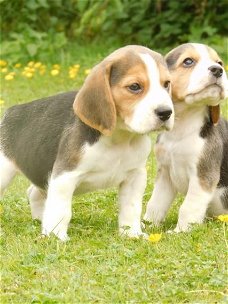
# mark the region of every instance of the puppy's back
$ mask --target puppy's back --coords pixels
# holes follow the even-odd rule
[[[30,180],[38,186],[43,188],[47,182],[49,172],[51,172],[57,154],[59,143],[63,130],[67,128],[74,123],[76,117],[73,111],[73,104],[76,94],[77,93],[73,91],[38,100],[25,104],[13,106],[7,110],[2,120],[0,129],[1,141],[1,148],[6,156],[11,159]]]

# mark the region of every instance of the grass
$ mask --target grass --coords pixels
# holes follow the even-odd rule
[[[174,227],[177,220],[177,209],[183,198],[179,196],[174,204],[163,226],[159,228],[147,228],[147,233],[159,233],[163,231],[162,238],[158,243],[154,244],[144,240],[133,240],[119,237],[117,229],[117,207],[116,203],[117,193],[115,189],[91,193],[75,197],[73,204],[73,217],[69,228],[70,242],[63,243],[54,238],[39,238],[40,222],[32,221],[25,191],[29,184],[24,177],[18,176],[7,190],[1,204],[1,219],[2,225],[1,240],[2,288],[1,303],[154,303],[227,303],[227,249],[225,233],[225,223],[210,219],[187,234],[171,235],[165,233],[166,230]],[[50,72],[53,67],[49,64],[44,75],[35,72],[31,79],[21,76],[22,68],[16,71],[16,77],[10,81],[4,80],[5,74],[1,74],[1,82],[4,86],[1,95],[3,112],[9,106],[56,93],[62,91],[74,89],[80,87],[85,76],[84,71],[89,68],[113,49],[104,51],[98,46],[91,49],[78,48],[71,58],[62,60],[59,76],[51,76]],[[144,207],[150,197],[156,170],[156,165],[152,153],[147,163],[148,175],[148,183],[144,198]],[[77,63],[81,66],[76,78],[68,79],[68,66]],[[228,118],[227,105],[223,105],[223,114]],[[10,66],[8,72],[16,69]]]

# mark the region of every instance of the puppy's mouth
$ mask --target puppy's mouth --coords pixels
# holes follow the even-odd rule
[[[152,130],[151,128],[150,132],[156,131],[154,132],[158,131],[156,132],[166,131],[170,131],[173,127],[173,122],[169,120],[167,120],[167,121],[163,123],[161,122],[159,122]]]
[[[209,84],[200,90],[196,92],[194,92],[187,94],[185,98],[185,102],[188,104],[193,104],[193,103],[211,105],[209,106],[214,106],[219,104],[220,100],[224,99],[225,94],[225,90],[223,86],[219,84],[215,83],[211,84]]]
[[[224,90],[223,86],[217,83],[211,83],[213,84],[209,84],[200,90],[198,91],[187,94],[187,96],[199,94],[203,93],[205,90],[212,89],[220,89],[222,91]]]

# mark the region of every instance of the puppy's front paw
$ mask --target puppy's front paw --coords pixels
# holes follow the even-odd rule
[[[173,234],[182,232],[179,230],[178,231],[176,227],[175,229],[171,229],[166,232],[169,234]]]
[[[61,229],[63,230],[59,229],[57,230],[56,228],[52,230],[51,230],[47,228],[43,227],[42,232],[42,236],[48,236],[52,233],[54,233],[58,239],[59,238],[61,241],[65,242],[69,240],[70,239],[67,234],[66,229]]]
[[[141,229],[136,229],[129,227],[121,227],[119,230],[120,235],[123,236],[127,236],[127,237],[139,239],[139,238],[148,239],[148,234],[142,232]]]
[[[160,225],[162,222],[164,218],[165,217],[157,213],[155,216],[155,213],[151,213],[150,215],[146,213],[143,218],[143,223],[150,226],[160,226]]]
[[[174,228],[176,229],[171,230],[168,230],[167,233],[172,234],[184,232],[186,232],[190,231],[191,227],[189,225],[181,226],[177,224],[178,225]]]
[[[151,215],[150,216],[146,213],[143,218],[143,223],[146,224],[151,224],[153,221],[153,219]]]
[[[70,240],[70,239],[66,232],[62,232],[60,231],[56,234],[55,234],[61,241],[65,242]]]

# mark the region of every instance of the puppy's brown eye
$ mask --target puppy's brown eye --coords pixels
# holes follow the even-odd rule
[[[140,93],[142,90],[142,86],[141,88],[140,84],[136,83],[131,84],[129,87],[128,85],[128,90],[133,93],[136,94]]]
[[[223,66],[223,62],[221,61],[217,61],[218,64],[222,66]]]
[[[165,81],[164,84],[164,88],[168,90],[169,90],[170,86],[170,81]]]
[[[186,58],[183,62],[183,66],[186,67],[190,67],[194,64],[194,60],[193,59],[189,57],[190,58]]]

